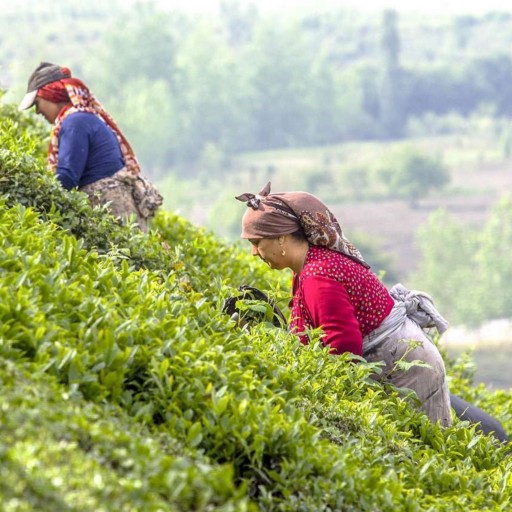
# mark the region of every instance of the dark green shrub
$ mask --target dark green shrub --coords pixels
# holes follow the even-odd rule
[[[180,511],[185,510],[255,510],[232,484],[232,470],[229,465],[210,464],[204,457],[186,457],[182,446],[168,434],[156,436],[115,407],[109,406],[100,407],[84,401],[59,385],[32,365],[16,365],[0,357],[0,370],[2,389],[0,396],[0,420],[3,428],[0,443],[0,495],[3,511],[37,511],[75,510],[96,512],[118,510]]]

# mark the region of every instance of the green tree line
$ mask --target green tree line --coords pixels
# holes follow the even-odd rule
[[[512,116],[512,57],[502,54],[425,67],[401,64],[401,47],[407,43],[401,40],[398,14],[386,10],[376,28],[381,37],[371,61],[363,51],[351,66],[336,56],[336,46],[330,47],[326,42],[329,31],[344,32],[346,21],[334,26],[298,17],[269,19],[257,15],[255,8],[242,8],[240,3],[234,3],[238,8],[224,9],[217,19],[199,22],[149,9],[121,21],[103,44],[104,60],[94,67],[102,95],[120,111],[123,121],[135,135],[146,161],[157,167],[201,160],[213,145],[223,156],[248,151],[333,144],[348,140],[388,139],[407,136],[407,120],[430,113],[441,115],[453,112],[468,115],[485,105],[497,116]],[[121,90],[112,91],[111,82],[121,84]],[[121,107],[128,97],[131,109]]]
[[[342,9],[327,11],[262,14],[255,3],[224,0],[215,16],[201,16],[168,9],[149,2],[132,4],[124,9],[117,4],[100,11],[60,6],[59,23],[74,22],[73,38],[66,38],[57,28],[50,29],[51,18],[39,10],[41,28],[34,33],[39,49],[31,53],[47,59],[54,55],[86,80],[128,133],[146,167],[157,173],[181,164],[208,160],[213,151],[222,160],[236,153],[277,148],[333,144],[349,140],[389,139],[407,136],[408,121],[430,113],[441,115],[455,112],[465,116],[486,107],[494,116],[512,116],[512,57],[507,53],[510,41],[502,36],[502,45],[482,54],[471,45],[490,30],[511,31],[512,17],[497,13],[479,18],[454,17],[449,24],[433,28],[390,11],[366,18]],[[19,70],[23,51],[12,47],[14,41],[7,36],[2,43]],[[428,31],[436,29],[442,45],[429,47]],[[28,14],[11,14],[10,23],[26,21]],[[32,61],[24,69],[34,68]],[[411,37],[411,23],[416,35]]]
[[[512,265],[510,255],[512,244],[512,198],[506,194],[492,209],[485,224],[482,228],[464,226],[457,222],[441,209],[431,216],[428,223],[419,230],[418,237],[422,258],[418,274],[413,279],[418,286],[431,291],[441,309],[454,324],[478,325],[484,321],[491,319],[509,318],[512,299],[512,291],[509,283],[512,282]]]

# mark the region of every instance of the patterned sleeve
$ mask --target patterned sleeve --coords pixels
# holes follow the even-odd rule
[[[322,327],[325,334],[322,341],[325,345],[329,345],[333,354],[339,354],[347,352],[362,356],[362,345],[363,339],[359,324],[355,314],[355,308],[351,303],[345,287],[337,281],[328,277],[320,276],[312,276],[305,279],[303,283],[303,298],[313,324],[314,328]]]

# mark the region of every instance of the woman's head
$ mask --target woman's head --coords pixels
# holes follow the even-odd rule
[[[36,97],[40,95],[39,91],[50,84],[66,79],[71,78],[71,74],[70,69],[46,62],[41,62],[37,68],[33,72],[29,78],[27,87],[27,91],[19,106],[19,110],[25,110],[30,108],[35,105]],[[51,98],[44,98],[50,101],[52,101]]]
[[[54,123],[62,108],[66,103],[56,103],[46,99],[42,97],[36,97],[35,104],[34,102],[36,114],[42,115],[50,124]]]
[[[289,268],[298,273],[302,268],[307,253],[309,248],[309,244],[302,232],[299,231],[294,233],[283,235],[276,237],[248,238],[252,245],[252,255],[258,257],[268,264],[270,268],[278,270]]]
[[[328,207],[316,197],[306,192],[290,192],[270,194],[270,183],[258,194],[245,193],[235,198],[246,203],[248,207],[242,219],[242,232],[241,237],[253,241],[259,239],[275,238],[299,232],[303,233],[309,244],[326,247],[339,252],[367,266],[357,248],[345,237],[337,220]]]
[[[79,109],[94,107],[95,99],[87,87],[81,80],[72,77],[69,69],[64,67],[49,63],[41,63],[32,74],[28,83],[27,92],[18,109],[23,110],[35,105],[36,109],[36,113],[43,115],[47,121],[53,124],[65,106],[73,106]],[[98,109],[102,111],[102,107]]]

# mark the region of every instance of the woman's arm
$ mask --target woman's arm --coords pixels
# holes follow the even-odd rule
[[[362,334],[355,313],[355,309],[351,303],[347,292],[344,286],[336,280],[320,276],[312,276],[305,279],[302,284],[303,297],[315,328],[321,327],[325,333],[322,339],[323,343],[330,346],[333,354],[339,354],[347,352],[362,356]]]

